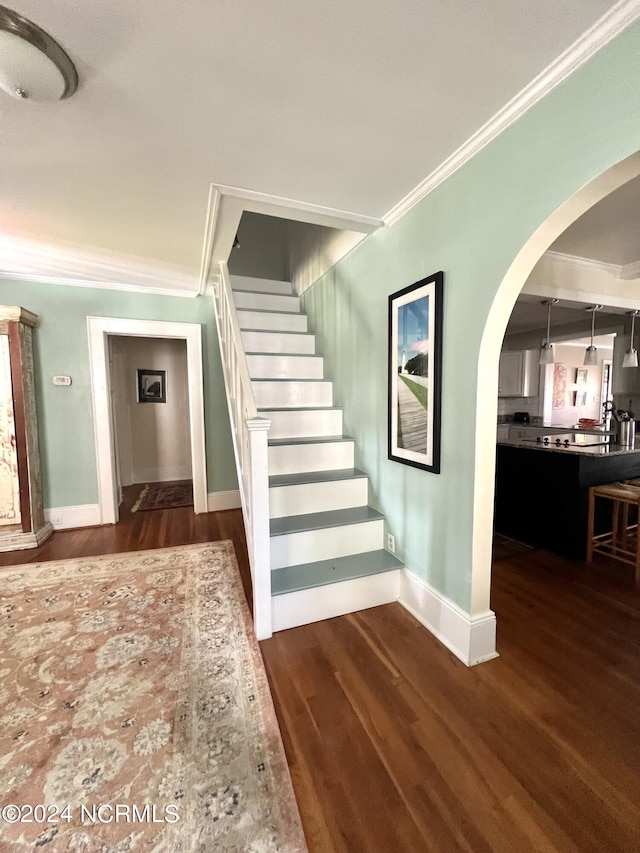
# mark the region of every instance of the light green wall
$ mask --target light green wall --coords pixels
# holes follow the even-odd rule
[[[336,403],[345,407],[345,432],[357,438],[357,464],[371,476],[371,503],[385,513],[405,565],[465,609],[470,610],[472,559],[475,405],[480,340],[492,302],[510,264],[530,236],[552,212],[583,185],[640,148],[640,24],[635,24],[601,51],[584,66],[429,195],[398,222],[373,234],[303,295],[303,305],[318,336],[318,351],[325,355],[327,375],[335,380]],[[436,475],[387,460],[387,301],[389,294],[440,269],[445,271],[442,443],[442,474]]]
[[[147,295],[127,292],[12,281],[0,281],[0,303],[20,305],[37,314],[39,319],[34,335],[34,350],[41,458],[43,473],[44,503],[47,508],[98,503],[98,494],[86,316],[92,316],[197,323],[203,325],[203,346],[208,487],[210,492],[237,489],[237,484],[212,301],[205,297],[196,299]],[[51,377],[57,374],[72,376],[71,388],[53,387]]]

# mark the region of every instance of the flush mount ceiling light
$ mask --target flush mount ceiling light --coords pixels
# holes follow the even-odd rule
[[[596,311],[601,309],[604,305],[594,305],[585,310],[592,312],[591,331],[591,341],[590,346],[586,348],[583,364],[586,366],[597,365],[597,348],[593,345],[594,331],[595,315]]]
[[[540,365],[551,364],[555,361],[553,345],[550,342],[550,321],[551,305],[556,304],[560,301],[556,298],[553,299],[543,300],[541,304],[547,305],[547,332],[546,339],[540,349],[539,362]]]
[[[633,311],[627,312],[632,318],[631,327],[630,348],[626,352],[624,356],[622,366],[623,368],[634,367],[638,367],[638,353],[634,346],[634,333],[635,317],[640,313],[637,309]]]
[[[54,39],[32,22],[0,4],[0,88],[16,99],[43,101],[54,101],[71,96],[76,90],[78,83],[78,75],[71,59]]]

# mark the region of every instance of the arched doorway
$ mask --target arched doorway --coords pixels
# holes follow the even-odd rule
[[[484,613],[489,609],[495,463],[496,404],[498,389],[498,368],[501,345],[509,319],[517,298],[538,260],[557,238],[587,210],[624,184],[640,175],[640,152],[636,152],[588,183],[556,209],[535,231],[517,254],[496,292],[483,333],[479,352],[477,380],[472,555],[471,616]]]

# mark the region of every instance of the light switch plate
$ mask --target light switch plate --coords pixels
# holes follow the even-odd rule
[[[70,386],[72,381],[70,376],[63,376],[57,375],[59,376],[53,376],[53,386]]]

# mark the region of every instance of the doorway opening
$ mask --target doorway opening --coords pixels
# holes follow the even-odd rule
[[[187,348],[185,339],[172,339],[108,335],[115,464],[118,504],[122,505],[123,490],[132,487],[134,499],[130,511],[186,506],[192,503],[192,464],[189,437],[190,432],[189,413]]]
[[[512,263],[497,292],[484,329],[478,363],[474,525],[473,544],[473,556],[472,613],[481,613],[488,608],[491,580],[491,549],[493,530],[495,472],[496,402],[498,391],[498,367],[500,350],[509,319],[518,296],[525,289],[530,292],[530,276],[547,251],[561,235],[587,212],[616,191],[640,177],[640,151],[610,168],[585,186],[556,210],[536,231],[522,248]],[[608,296],[607,305],[615,306],[620,316],[635,307],[636,298],[620,296]],[[594,288],[586,285],[575,300],[591,303],[602,302]],[[551,297],[557,295],[552,286],[540,285],[537,290],[538,296]],[[615,339],[624,345],[624,334]]]
[[[113,391],[109,366],[110,338],[166,339],[186,344],[186,399],[188,414],[188,446],[193,484],[193,504],[195,513],[208,512],[207,477],[205,439],[201,327],[197,324],[96,317],[88,317],[88,323],[96,456],[101,524],[117,523],[121,494],[119,475],[121,461],[118,457],[118,442],[114,428],[114,414]],[[140,368],[153,370],[152,365],[140,364]],[[164,472],[173,474],[178,468],[174,467],[171,472]],[[186,464],[184,458],[177,466]],[[147,403],[152,407],[158,403]],[[167,379],[165,375],[165,391]]]

